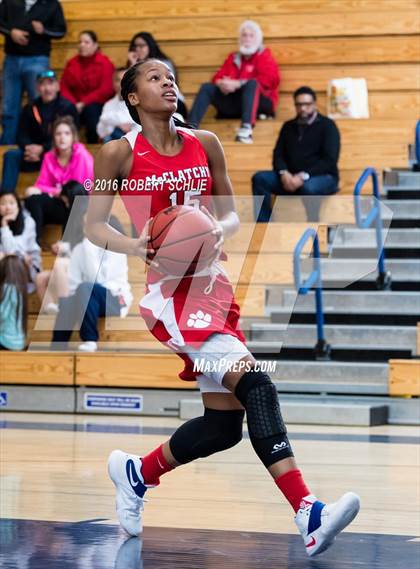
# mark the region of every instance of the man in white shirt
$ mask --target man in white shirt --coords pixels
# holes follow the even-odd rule
[[[132,120],[126,105],[121,96],[121,81],[126,71],[126,68],[119,68],[115,70],[113,79],[116,95],[104,105],[100,119],[97,125],[97,133],[103,142],[119,139],[132,129],[141,130],[140,126]]]

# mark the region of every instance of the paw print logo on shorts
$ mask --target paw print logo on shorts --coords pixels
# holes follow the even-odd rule
[[[200,329],[206,328],[210,325],[211,321],[211,315],[207,313],[204,313],[199,309],[196,314],[191,313],[187,322],[187,326],[190,327]]]

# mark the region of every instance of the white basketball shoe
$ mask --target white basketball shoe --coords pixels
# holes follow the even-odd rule
[[[347,526],[351,523],[358,513],[360,508],[360,498],[355,494],[350,492],[343,495],[337,502],[326,505],[318,500],[313,496],[308,496],[301,500],[300,508],[296,514],[295,518],[295,522],[303,538],[308,556],[313,556],[322,553],[330,547],[339,533]]]
[[[141,513],[144,507],[144,495],[148,487],[145,484],[141,472],[141,467],[142,463],[140,457],[128,454],[120,450],[114,450],[110,455],[108,461],[108,472],[110,477],[116,488],[116,509],[120,524],[125,531],[132,536],[138,536],[142,531],[142,526]]]

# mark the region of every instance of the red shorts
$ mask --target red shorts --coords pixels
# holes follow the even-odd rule
[[[140,312],[152,334],[160,341],[175,351],[187,344],[194,347],[199,347],[214,333],[230,334],[245,343],[245,337],[239,326],[240,308],[235,300],[231,284],[224,274],[218,274],[215,278],[211,291],[207,294],[204,292],[210,284],[211,276],[202,276],[186,277],[179,279],[160,280],[154,283],[147,283],[146,293],[140,302]],[[185,369],[178,375],[182,380],[194,380],[199,373],[193,370],[193,364],[187,355],[177,352],[185,363]]]

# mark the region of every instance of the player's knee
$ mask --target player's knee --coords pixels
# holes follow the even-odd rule
[[[243,423],[245,411],[241,410],[230,410],[224,411],[205,408],[204,418],[209,436],[210,445],[213,449],[211,453],[206,455],[207,456],[214,453],[231,448],[240,442],[243,436]]]
[[[287,430],[282,417],[276,388],[268,375],[262,372],[252,370],[243,374],[235,390],[235,395],[245,408],[247,413],[247,420],[250,438],[255,450],[266,467],[279,460],[293,456],[292,449],[287,437]]]
[[[225,450],[234,446],[240,442],[242,438],[243,421],[245,412],[241,410],[220,411],[206,408],[204,416],[193,419],[184,424],[175,432],[170,441],[170,449],[176,461],[182,464],[185,464],[199,458],[204,458],[218,452]]]

